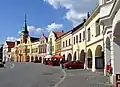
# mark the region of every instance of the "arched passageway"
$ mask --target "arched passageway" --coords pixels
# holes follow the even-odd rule
[[[120,65],[120,62],[119,64],[120,58],[120,18],[119,20],[115,26],[113,34],[114,39],[113,40],[113,45],[112,43],[113,48],[112,53],[113,53],[112,57],[113,55],[113,59],[111,60],[112,66],[111,66],[113,70],[111,71],[115,73],[117,72],[118,73],[119,72],[120,74],[120,67],[119,69]]]
[[[92,52],[90,48],[88,51],[88,60],[87,58],[88,62],[88,68],[92,68]]]
[[[67,61],[71,61],[72,59],[72,55],[69,53],[67,57]]]
[[[73,58],[73,61],[76,61],[77,58],[76,53],[75,51]]]
[[[85,62],[85,53],[83,49],[80,54],[80,62],[81,60],[84,64]]]
[[[31,60],[31,62],[34,62],[34,59],[32,55]]]
[[[98,69],[104,69],[104,52],[102,52],[102,46],[100,45],[98,45],[95,52],[95,68]]]
[[[27,56],[26,61],[27,62],[29,62],[29,58],[31,57]]]
[[[39,59],[37,58],[39,57],[35,56],[35,61]]]
[[[40,64],[42,61],[42,57],[39,57]]]

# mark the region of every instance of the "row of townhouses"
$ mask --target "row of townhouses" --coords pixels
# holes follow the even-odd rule
[[[110,73],[109,75],[111,83],[115,83],[116,74],[120,74],[120,65],[119,61],[120,61],[119,55],[120,49],[120,0],[99,0],[99,5],[93,12],[90,17],[88,13],[88,18],[84,20],[84,21],[74,28],[66,32],[60,31],[62,32],[57,32],[51,31],[48,37],[47,37],[43,34],[39,37],[41,38],[31,37],[29,34],[27,27],[26,18],[25,21],[24,30],[21,32],[20,41],[10,42],[5,42],[5,44],[4,48],[8,49],[7,53],[5,50],[4,54],[10,58],[15,61],[23,62],[28,61],[26,62],[31,62],[37,59],[43,61],[46,56],[51,55],[59,55],[64,56],[66,60],[70,61],[71,60],[79,60],[83,62],[84,62],[84,68],[86,69],[90,69],[94,72],[96,71],[100,71],[104,73],[105,76],[107,72],[107,65],[110,65]]]

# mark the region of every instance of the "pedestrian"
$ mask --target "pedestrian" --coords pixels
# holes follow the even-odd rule
[[[64,69],[64,61],[62,59],[60,62],[60,68],[63,69]]]

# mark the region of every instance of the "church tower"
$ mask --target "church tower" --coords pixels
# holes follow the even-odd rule
[[[24,25],[23,29],[21,33],[21,43],[27,43],[27,39],[29,35],[29,30],[28,32],[27,25],[26,14],[25,15]]]
[[[29,34],[29,32],[27,28],[27,25],[26,14],[25,15],[24,24],[23,29],[20,36],[20,47],[19,51],[20,49],[20,54],[19,59],[21,62],[25,62],[27,58],[27,44],[26,46]]]

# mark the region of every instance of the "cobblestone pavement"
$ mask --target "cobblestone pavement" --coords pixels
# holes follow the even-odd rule
[[[0,71],[0,87],[53,87],[59,80],[60,82],[60,80],[63,75],[63,74],[59,68],[55,68],[51,66],[48,66],[38,63],[39,64],[35,63],[14,63],[15,66],[12,69],[11,67],[13,66],[12,63],[8,63],[7,65],[6,63],[6,68],[1,68]]]
[[[103,76],[103,73],[92,72],[89,70],[82,70],[76,69],[78,70],[65,70],[67,75],[65,79],[59,86],[60,87],[115,87],[110,84],[107,84],[106,82],[107,78]]]

